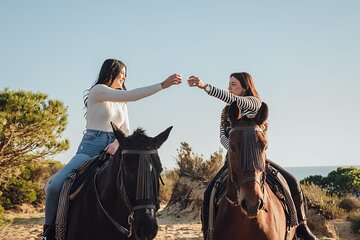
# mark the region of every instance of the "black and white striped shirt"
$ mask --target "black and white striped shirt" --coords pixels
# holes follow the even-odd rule
[[[211,90],[207,91],[208,95],[215,97],[226,103],[227,103],[221,114],[220,129],[220,141],[226,150],[228,150],[229,143],[229,139],[230,123],[228,117],[228,107],[232,102],[236,101],[240,109],[241,116],[254,117],[261,106],[261,100],[256,97],[252,96],[238,96],[231,93],[225,90],[220,89],[213,86],[209,85]]]

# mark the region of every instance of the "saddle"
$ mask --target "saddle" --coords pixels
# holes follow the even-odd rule
[[[95,156],[73,171],[68,175],[62,187],[60,194],[55,223],[55,238],[58,240],[65,240],[66,234],[67,215],[69,207],[69,201],[75,198],[76,196],[81,190],[85,183],[85,180],[93,173],[99,170],[101,167],[107,163],[110,155],[108,155],[103,152],[99,156]]]
[[[266,170],[265,168],[266,176],[266,182],[269,186],[272,191],[277,197],[282,205],[286,216],[287,222],[288,227],[294,227],[298,225],[298,221],[297,214],[294,202],[292,198],[290,190],[288,185],[285,179],[278,170],[277,170],[269,164],[266,164]],[[215,219],[216,211],[221,199],[223,198],[225,194],[228,174],[228,170],[227,168],[217,180],[212,191],[210,196],[209,219],[209,227],[213,225]]]

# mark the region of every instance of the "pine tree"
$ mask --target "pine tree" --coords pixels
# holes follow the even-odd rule
[[[69,145],[68,139],[61,139],[61,135],[66,128],[67,120],[67,109],[61,101],[48,99],[48,95],[41,93],[35,93],[28,91],[12,91],[5,89],[0,92],[0,182],[2,182],[16,173],[20,166],[26,163],[45,159],[68,149]]]

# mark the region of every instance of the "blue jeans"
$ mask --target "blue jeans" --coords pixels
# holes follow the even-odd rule
[[[80,166],[93,157],[99,155],[102,150],[109,144],[115,140],[113,132],[106,132],[95,130],[86,130],[77,151],[76,155],[65,165],[63,169],[54,174],[47,183],[45,189],[46,196],[45,211],[45,224],[48,225],[52,224],[55,220],[59,198],[61,190],[66,178],[72,171]]]

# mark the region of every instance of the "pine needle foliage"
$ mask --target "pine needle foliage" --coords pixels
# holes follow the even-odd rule
[[[0,92],[0,182],[3,182],[15,175],[17,171],[23,164],[48,158],[69,148],[69,143],[67,139],[61,139],[61,135],[65,129],[67,122],[67,109],[61,101],[48,99],[48,95],[41,93],[35,93],[28,91],[12,91],[5,89]]]

